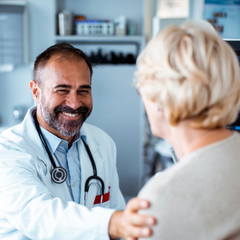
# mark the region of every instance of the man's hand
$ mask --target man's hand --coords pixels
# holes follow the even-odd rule
[[[109,225],[109,235],[111,239],[123,238],[127,240],[135,240],[139,238],[140,237],[146,237],[151,236],[152,232],[151,228],[150,227],[156,224],[156,220],[154,217],[150,216],[141,215],[136,212],[141,209],[145,209],[149,207],[150,205],[148,201],[140,199],[136,197],[136,198],[131,199],[128,203],[125,210],[123,211],[118,211],[114,212],[110,220]]]

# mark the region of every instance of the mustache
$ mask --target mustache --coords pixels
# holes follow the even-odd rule
[[[80,106],[77,110],[76,108],[75,110],[68,106],[59,106],[55,108],[54,111],[56,115],[60,112],[64,112],[72,114],[87,114],[89,112],[89,108],[84,106]]]

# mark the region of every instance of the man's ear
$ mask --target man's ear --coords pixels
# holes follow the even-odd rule
[[[30,83],[30,87],[32,91],[32,96],[36,104],[37,103],[38,105],[40,98],[40,88],[38,84],[35,80],[31,80]]]

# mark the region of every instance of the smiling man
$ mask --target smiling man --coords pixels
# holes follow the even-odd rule
[[[152,217],[137,214],[138,210],[149,206],[148,202],[137,198],[130,200],[124,212],[125,203],[119,187],[119,182],[116,167],[116,148],[112,139],[100,129],[91,125],[84,123],[92,111],[92,100],[91,87],[92,67],[90,62],[84,53],[68,44],[60,43],[49,48],[37,57],[34,67],[34,79],[30,83],[33,98],[37,106],[30,108],[23,122],[3,132],[0,137],[0,239],[22,240],[31,239],[62,239],[70,240],[81,239],[85,240],[119,238],[133,239],[151,235],[150,226],[156,223]]]
[[[74,52],[70,52],[69,49],[53,50],[64,44],[60,44],[49,49],[45,50],[51,52],[45,57],[45,52],[38,57],[35,63],[35,70],[34,79],[30,83],[34,99],[37,104],[37,117],[40,125],[45,129],[60,138],[68,141],[69,146],[71,146],[73,138],[79,131],[83,123],[91,113],[92,109],[91,81],[92,73],[92,69],[91,64],[85,55],[79,50],[74,50]],[[52,50],[55,53],[49,58]],[[68,46],[66,43],[64,46]]]

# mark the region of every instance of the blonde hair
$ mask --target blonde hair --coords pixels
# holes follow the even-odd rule
[[[205,128],[212,129],[226,126],[235,120],[240,109],[240,77],[239,64],[236,55],[229,45],[221,39],[221,38],[208,22],[192,20],[184,23],[181,27],[173,26],[169,26],[152,39],[137,60],[136,86],[141,88],[141,92],[149,99],[158,103],[164,109],[164,113],[171,125],[177,125],[181,120],[190,119],[191,127],[196,128]]]

